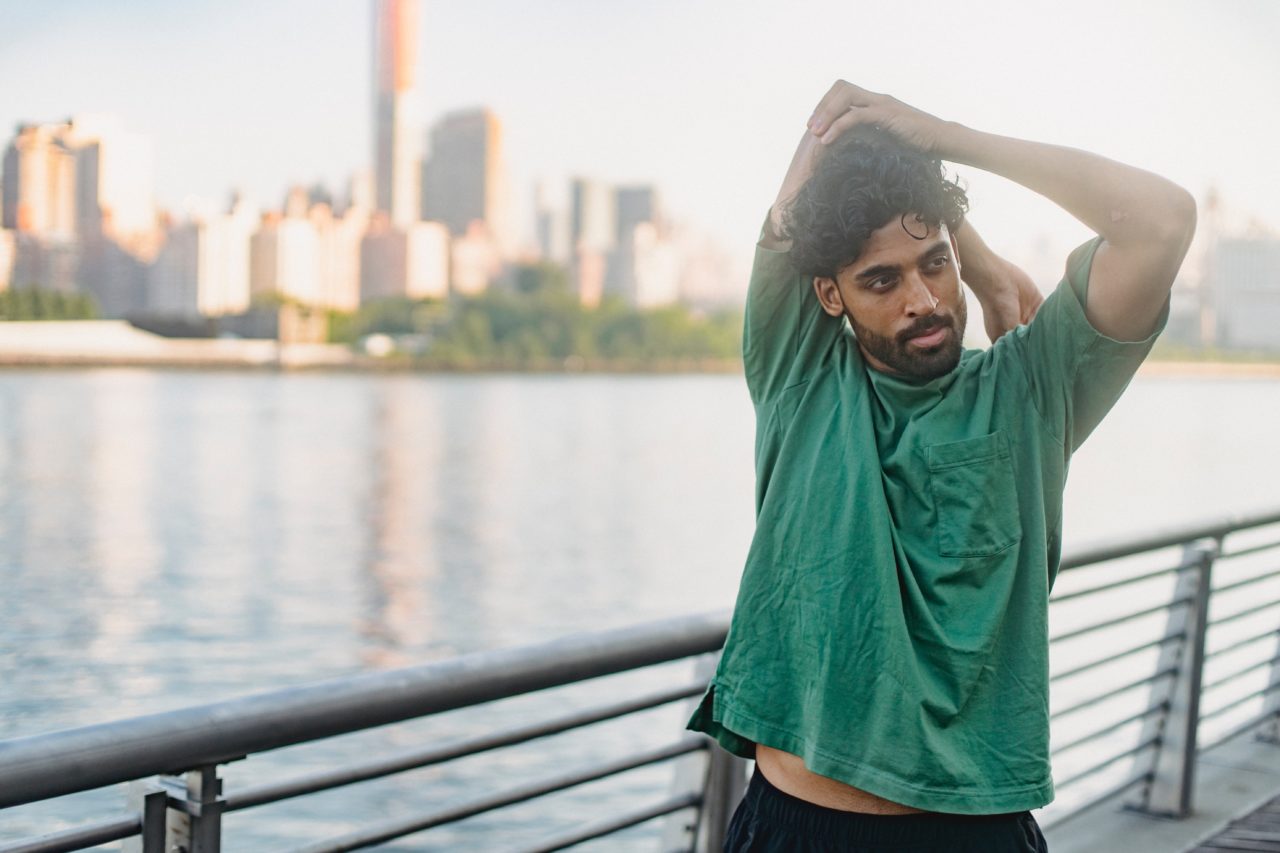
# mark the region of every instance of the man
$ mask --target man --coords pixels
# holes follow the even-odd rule
[[[747,385],[756,410],[757,522],[726,643],[713,679],[689,723],[737,755],[757,760],[750,786],[730,825],[726,850],[1045,851],[1044,839],[1030,811],[1054,799],[1049,760],[1047,603],[1061,555],[1062,494],[1070,458],[1121,394],[1167,320],[1169,291],[1195,228],[1195,204],[1189,193],[1159,176],[1078,150],[993,135],[934,117],[890,97],[838,80],[814,111],[757,245],[745,312],[743,352]],[[944,160],[992,171],[1050,198],[1097,234],[1070,254],[1062,283],[1043,301],[1026,275],[992,253],[964,219],[968,199],[941,171]],[[991,349],[963,350],[961,341],[967,317],[961,277],[983,306]]]

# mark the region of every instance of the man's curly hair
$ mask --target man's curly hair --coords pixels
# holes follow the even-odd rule
[[[813,174],[782,214],[782,236],[791,240],[790,262],[800,275],[834,278],[839,270],[856,260],[870,234],[893,219],[913,212],[935,229],[943,222],[954,232],[969,208],[966,192],[956,181],[947,178],[940,161],[899,141],[888,132],[860,124],[843,134],[824,152]]]

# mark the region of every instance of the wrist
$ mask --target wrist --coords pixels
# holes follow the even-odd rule
[[[974,294],[983,305],[998,297],[1005,288],[1001,286],[999,277],[990,266],[983,266],[975,264],[965,264],[962,268],[961,278],[963,282]]]
[[[961,280],[981,299],[987,294],[998,288],[1000,265],[1000,259],[984,242],[970,223],[962,220],[952,233],[955,238]]]

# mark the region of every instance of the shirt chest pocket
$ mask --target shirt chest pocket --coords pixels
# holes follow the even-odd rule
[[[1010,547],[1021,538],[1015,475],[1006,433],[998,430],[985,436],[924,447],[929,476],[929,484],[935,506],[938,552],[943,557],[971,557],[992,556]]]

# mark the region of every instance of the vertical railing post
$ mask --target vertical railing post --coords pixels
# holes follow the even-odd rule
[[[1265,686],[1262,715],[1265,722],[1255,735],[1258,740],[1280,745],[1280,627],[1275,633],[1276,637],[1272,657],[1272,664],[1269,669],[1269,676]]]
[[[676,765],[672,794],[681,794],[693,789],[701,789],[702,801],[694,822],[673,815],[665,827],[661,850],[693,850],[699,853],[719,853],[723,848],[725,833],[733,813],[746,791],[748,762],[724,750],[714,739],[707,737],[707,748],[683,757]],[[720,650],[698,656],[695,661],[695,681],[706,684],[714,676],[720,657]],[[701,694],[688,703],[682,723],[690,717],[702,698]]]
[[[1163,716],[1148,720],[1140,737],[1144,740],[1154,735],[1159,735],[1151,781],[1145,788],[1140,802],[1125,804],[1128,808],[1168,817],[1186,817],[1193,808],[1194,780],[1206,634],[1213,562],[1219,551],[1219,540],[1201,540],[1184,545],[1182,563],[1174,591],[1174,599],[1191,598],[1189,605],[1170,608],[1165,635],[1184,633],[1184,643],[1163,646],[1157,666],[1161,669],[1171,666],[1177,667],[1172,684],[1162,691],[1153,684],[1151,702],[1163,695],[1169,706]]]
[[[219,853],[221,846],[221,816],[226,803],[222,795],[222,782],[217,773],[218,765],[206,765],[187,772],[183,780],[175,779],[165,780],[172,786],[178,788],[177,806],[171,809],[166,834],[166,849],[175,853]]]
[[[124,840],[122,846],[123,853],[165,853],[166,839],[167,791],[152,779],[130,782],[128,789],[128,802],[130,808],[138,811],[141,819],[141,831],[139,836]]]
[[[747,761],[729,752],[713,741],[710,747],[707,769],[704,800],[705,846],[701,849],[707,853],[716,853],[723,850],[726,832],[734,812],[744,796],[747,785]]]
[[[682,811],[669,815],[664,822],[660,851],[689,851],[697,848],[697,841],[705,816],[705,801],[699,804],[692,819]],[[683,755],[674,761],[670,792],[673,797],[694,792],[705,798],[705,782],[710,751],[710,743],[707,749]],[[701,654],[693,659],[694,683],[707,683],[713,675],[719,658],[719,651]],[[702,697],[701,693],[684,704],[679,722],[682,728],[694,711]]]

